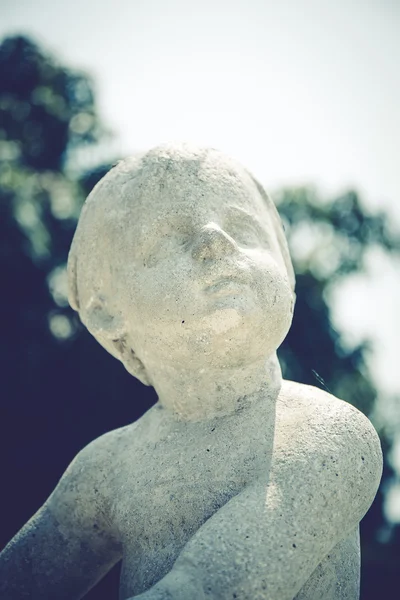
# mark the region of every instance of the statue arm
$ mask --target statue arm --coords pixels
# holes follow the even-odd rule
[[[309,431],[309,439],[300,452],[291,450],[289,444],[287,452],[275,457],[269,484],[257,481],[231,500],[208,520],[185,546],[171,571],[151,589],[138,597],[144,600],[180,600],[227,599],[254,600],[264,598],[292,600],[319,564],[335,546],[355,529],[373,501],[381,477],[382,459],[379,440],[370,422],[352,406],[341,403],[340,410],[324,419]]]
[[[101,467],[99,463],[102,453],[97,451],[98,439],[80,452],[68,468],[48,500],[10,542],[0,554],[0,599],[19,600],[26,598],[33,600],[52,598],[71,600],[80,598],[103,577],[121,557],[121,548],[107,518],[104,503],[100,489]]]

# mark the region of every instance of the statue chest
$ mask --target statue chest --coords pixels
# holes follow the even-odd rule
[[[169,571],[183,547],[205,521],[256,477],[268,477],[271,449],[264,436],[263,444],[258,437],[247,436],[240,445],[233,438],[230,442],[212,435],[212,431],[195,445],[191,440],[178,442],[174,437],[163,442],[148,442],[135,452],[135,459],[124,459],[114,475],[118,492],[114,497],[113,519],[120,532],[124,548],[124,557],[121,578],[121,598],[140,593],[150,587]]]

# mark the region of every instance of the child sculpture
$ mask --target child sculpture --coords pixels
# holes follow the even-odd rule
[[[167,600],[227,599],[250,600],[355,600],[359,594],[359,559],[358,524],[374,498],[381,477],[382,460],[379,440],[369,421],[352,406],[316,388],[282,380],[276,351],[290,328],[294,304],[294,275],[279,215],[265,191],[244,168],[215,150],[182,145],[164,145],[119,163],[95,186],[83,209],[69,257],[70,302],[92,335],[142,383],[154,386],[160,401],[137,422],[102,436],[82,450],[68,468],[49,499],[7,546],[0,562],[2,598],[81,598],[118,560],[123,559],[119,599]]]

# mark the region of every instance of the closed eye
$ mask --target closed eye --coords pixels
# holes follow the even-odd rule
[[[143,266],[150,268],[156,266],[159,262],[172,254],[176,254],[178,248],[185,249],[189,243],[190,239],[189,234],[176,232],[167,232],[160,235],[151,246],[143,248],[141,255],[142,255]]]
[[[245,217],[238,217],[226,224],[227,233],[240,245],[252,247],[258,245],[263,245],[261,246],[269,245],[267,233],[264,229],[256,220]]]

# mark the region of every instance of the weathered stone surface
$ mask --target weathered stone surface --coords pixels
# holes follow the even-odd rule
[[[119,559],[123,559],[120,598],[154,599],[328,600],[357,599],[359,586],[358,523],[371,504],[379,484],[382,462],[379,440],[369,421],[350,405],[314,387],[283,381],[275,352],[290,328],[294,303],[294,275],[279,215],[263,189],[244,168],[215,150],[181,145],[164,145],[117,164],[95,188],[84,206],[69,257],[70,301],[91,333],[137,378],[156,389],[160,401],[137,422],[102,436],[80,451],[47,502],[1,554],[7,598],[19,598],[28,589],[33,597],[79,598]],[[20,576],[17,566],[29,562],[34,566],[34,577]]]

